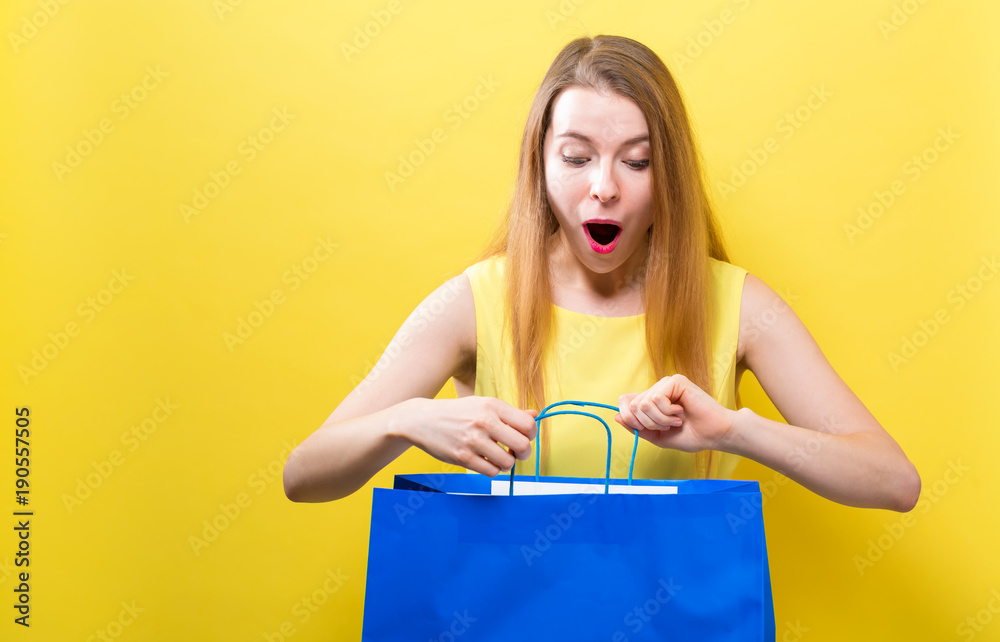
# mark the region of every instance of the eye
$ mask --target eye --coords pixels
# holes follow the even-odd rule
[[[566,163],[570,164],[574,166],[581,166],[589,159],[582,157],[575,157],[562,155],[562,160]]]
[[[649,159],[645,159],[641,160],[629,160],[624,162],[633,169],[638,170],[644,169],[649,166]]]

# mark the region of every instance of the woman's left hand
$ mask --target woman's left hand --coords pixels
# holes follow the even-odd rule
[[[712,397],[682,375],[677,374],[661,379],[646,391],[622,395],[619,400],[619,412],[614,419],[632,432],[639,429],[639,436],[658,446],[688,452],[696,452],[707,449],[720,450],[732,430],[732,423],[735,411],[725,408]]]

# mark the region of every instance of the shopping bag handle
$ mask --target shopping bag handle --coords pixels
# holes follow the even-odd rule
[[[598,420],[606,429],[608,442],[605,481],[605,494],[609,494],[612,441],[612,435],[611,430],[606,421],[596,414],[577,410],[567,410],[551,411],[552,408],[563,405],[586,406],[593,406],[618,411],[620,407],[601,403],[570,400],[551,403],[545,407],[535,418],[536,423],[541,420],[554,416],[572,414],[590,417]],[[634,440],[629,470],[628,485],[632,485],[634,465],[638,446],[639,432],[634,430]],[[539,431],[536,437],[535,470],[535,482],[539,481],[541,427],[539,423]],[[510,473],[510,484],[509,495],[513,496],[514,480],[514,466]]]

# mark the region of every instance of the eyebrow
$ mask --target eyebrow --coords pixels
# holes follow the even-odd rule
[[[592,145],[593,141],[587,136],[574,130],[568,130],[556,136],[558,138],[564,138],[564,137],[577,139]],[[642,142],[649,142],[649,136],[646,134],[629,139],[623,142],[621,146],[627,146]]]

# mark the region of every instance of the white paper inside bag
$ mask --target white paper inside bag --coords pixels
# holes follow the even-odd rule
[[[514,495],[540,495],[604,493],[605,485],[601,483],[545,482],[523,481],[514,481]],[[651,485],[610,485],[609,494],[677,494],[677,486]],[[492,479],[491,484],[491,495],[510,495],[510,480]]]

